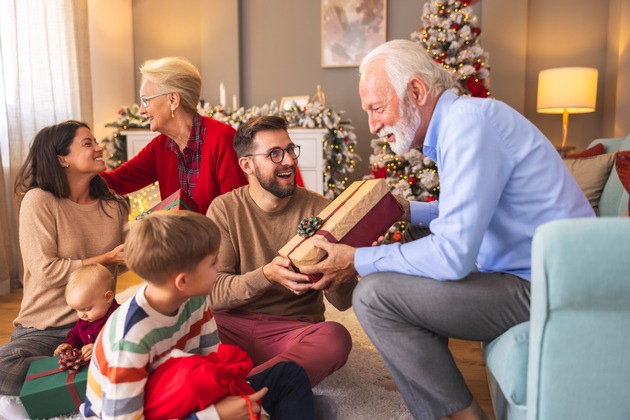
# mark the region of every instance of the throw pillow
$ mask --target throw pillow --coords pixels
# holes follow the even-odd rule
[[[624,151],[616,153],[615,158],[615,165],[617,173],[622,184],[625,190],[630,193],[630,151]],[[630,201],[629,199],[628,208],[628,212],[630,215]]]
[[[597,156],[578,159],[564,159],[563,161],[584,193],[592,207],[593,207],[598,214],[598,205],[603,189],[611,171],[615,154],[611,153]]]
[[[600,155],[605,153],[605,148],[603,144],[599,143],[594,146],[579,153],[576,153],[568,155],[564,158],[570,159],[583,158],[595,156]]]

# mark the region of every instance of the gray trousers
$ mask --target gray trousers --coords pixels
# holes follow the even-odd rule
[[[53,353],[57,346],[65,341],[68,333],[73,325],[69,326],[40,330],[33,328],[25,328],[18,326],[12,333],[10,342],[0,347],[0,394],[5,395],[19,395],[31,362],[48,357],[52,357]]]
[[[484,273],[474,272],[460,281],[437,281],[432,279],[393,273],[376,273],[365,277],[358,284],[353,293],[353,306],[359,322],[382,356],[413,417],[418,420],[438,419],[468,407],[472,402],[472,396],[448,348],[448,338],[489,342],[513,326],[529,319],[530,283],[514,275],[503,273]]]

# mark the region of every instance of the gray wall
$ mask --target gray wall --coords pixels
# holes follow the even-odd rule
[[[214,104],[218,103],[219,82],[225,82],[228,106],[234,93],[238,95],[240,104],[247,107],[266,104],[283,96],[313,95],[319,83],[326,93],[327,104],[341,110],[352,120],[358,139],[358,152],[363,158],[352,178],[357,179],[368,173],[369,141],[373,136],[368,132],[366,115],[361,109],[357,91],[358,77],[356,68],[320,68],[320,42],[321,0],[133,0],[134,47],[136,67],[147,59],[170,55],[185,56],[199,67],[204,79],[203,98]],[[627,47],[630,34],[622,23],[630,18],[630,0],[603,0],[596,2],[585,0],[483,0],[474,8],[482,27],[481,44],[490,54],[492,96],[516,108],[542,130],[554,144],[559,144],[561,137],[561,116],[536,113],[537,76],[540,70],[551,67],[572,66],[591,66],[599,69],[597,112],[570,116],[568,143],[582,149],[595,137],[628,134],[630,127],[623,117],[628,108]],[[409,39],[410,33],[420,28],[423,0],[389,0],[387,14],[387,39]]]

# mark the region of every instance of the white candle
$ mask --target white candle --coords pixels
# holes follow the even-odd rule
[[[219,99],[220,105],[221,107],[225,107],[226,101],[226,93],[225,88],[223,82],[221,82],[220,85],[220,101]]]
[[[233,111],[237,110],[238,106],[237,108],[237,98],[236,94],[234,94],[232,100],[232,105]]]

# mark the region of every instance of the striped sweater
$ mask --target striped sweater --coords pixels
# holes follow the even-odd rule
[[[143,417],[144,387],[149,375],[169,358],[195,354],[207,355],[217,349],[219,341],[216,325],[206,296],[193,297],[181,306],[175,316],[166,316],[153,309],[148,303],[144,295],[146,284],[138,290],[133,298],[124,303],[111,316],[104,327],[95,344],[89,368],[85,405],[82,414],[87,418],[120,419],[138,419]]]

